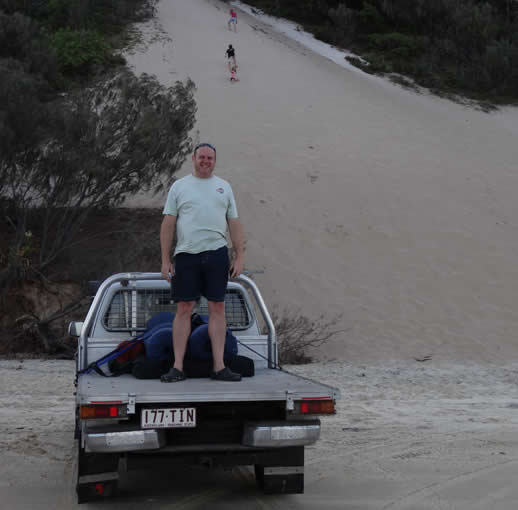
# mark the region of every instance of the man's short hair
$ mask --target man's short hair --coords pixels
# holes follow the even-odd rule
[[[199,143],[194,149],[194,155],[196,155],[197,150],[200,148],[204,147],[208,147],[214,151],[214,152],[216,156],[216,148],[212,145],[208,143]]]

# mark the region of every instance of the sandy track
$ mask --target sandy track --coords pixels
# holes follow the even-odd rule
[[[266,271],[258,280],[271,307],[297,309],[313,318],[321,313],[343,314],[341,326],[346,332],[319,354],[320,359],[396,359],[431,354],[440,359],[504,360],[515,353],[518,327],[516,258],[518,254],[517,148],[518,114],[514,108],[490,115],[434,97],[409,92],[387,82],[347,70],[278,33],[266,24],[240,11],[237,35],[226,30],[227,5],[215,0],[172,0],[159,4],[158,19],[141,27],[146,41],[127,58],[136,71],[156,74],[164,84],[190,76],[197,85],[199,136],[218,145],[218,173],[232,182],[247,235],[247,267]],[[241,83],[229,83],[223,54],[229,42],[236,47]],[[162,206],[163,197],[139,197],[132,205]]]
[[[341,363],[316,364],[303,367],[290,367],[291,371],[337,386],[342,392],[338,415],[323,420],[322,438],[315,447],[306,448],[306,493],[300,496],[266,497],[256,490],[252,472],[247,467],[231,471],[194,469],[172,472],[167,465],[157,465],[153,473],[139,471],[123,474],[119,497],[102,505],[115,509],[160,508],[191,510],[213,507],[219,509],[247,507],[251,510],[278,509],[383,509],[412,510],[475,509],[510,510],[515,508],[518,496],[515,480],[518,473],[518,365],[493,365],[407,362],[360,365]],[[28,361],[0,361],[0,421],[2,462],[0,466],[0,498],[9,510],[74,508],[73,373],[73,362],[32,360]]]

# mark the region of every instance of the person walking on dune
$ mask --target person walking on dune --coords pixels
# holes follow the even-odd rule
[[[236,11],[232,8],[230,10],[230,18],[228,22],[228,30],[231,31],[231,26],[232,24],[234,28],[234,32],[237,32],[237,15]]]
[[[226,51],[226,56],[229,69],[230,72],[232,72],[232,67],[235,67],[237,70],[237,66],[235,54],[235,50],[231,44],[230,43]]]

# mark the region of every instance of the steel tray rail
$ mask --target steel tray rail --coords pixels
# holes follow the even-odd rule
[[[163,281],[162,273],[127,272],[129,273],[119,273],[109,277],[101,283],[94,297],[82,327],[79,339],[79,345],[77,363],[77,367],[78,371],[86,368],[89,362],[88,357],[88,341],[100,307],[107,291],[112,285],[124,282],[125,287],[130,289],[136,287],[136,282],[149,281]],[[242,274],[231,281],[239,283],[244,287],[246,291],[252,294],[254,298],[267,330],[267,348],[268,368],[274,368],[278,366],[278,351],[275,328],[262,296],[258,288],[253,280],[247,276]]]

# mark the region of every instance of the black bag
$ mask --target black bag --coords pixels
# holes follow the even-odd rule
[[[136,360],[129,360],[122,363],[116,360],[111,360],[108,364],[109,369],[112,377],[116,377],[125,374],[131,374],[135,361]]]
[[[228,366],[232,371],[240,374],[244,377],[253,377],[255,374],[255,368],[253,360],[245,356],[240,355],[236,355],[228,360]]]
[[[213,364],[212,360],[202,360],[184,359],[184,372],[187,378],[206,378],[210,377],[213,368]],[[255,375],[254,361],[248,357],[236,355],[229,358],[225,358],[224,362],[227,367],[234,372],[238,373],[244,377],[251,377]]]
[[[134,361],[131,372],[133,376],[139,379],[159,379],[163,374],[167,373],[171,365],[171,360],[160,360],[148,358],[144,356],[141,356]]]

